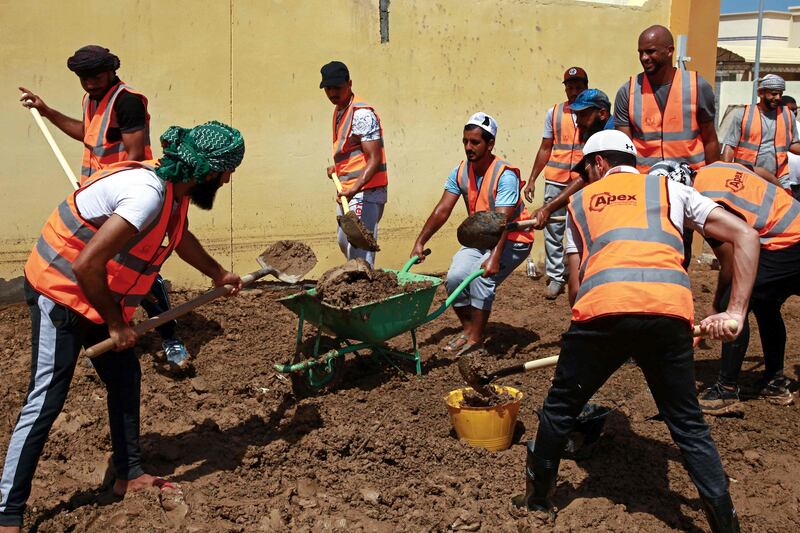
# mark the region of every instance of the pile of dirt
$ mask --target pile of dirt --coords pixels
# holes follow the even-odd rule
[[[317,296],[324,302],[332,306],[344,308],[350,308],[385,299],[395,295],[429,287],[431,283],[426,281],[408,282],[400,285],[396,273],[387,271],[372,269],[367,262],[359,258],[328,270],[321,276],[317,284],[316,291]]]
[[[289,276],[303,276],[313,269],[317,262],[316,256],[311,248],[302,242],[289,240],[281,240],[272,244],[261,256],[265,262],[279,271]]]
[[[488,408],[507,404],[515,400],[515,396],[503,389],[500,389],[490,386],[488,390],[494,391],[491,396],[485,396],[471,389],[466,389],[464,392],[461,406],[465,407],[482,408]]]
[[[658,411],[638,366],[624,364],[591,400],[612,409],[589,458],[562,460],[553,500],[559,511],[554,524],[542,527],[531,515],[511,516],[509,498],[524,491],[525,442],[536,435],[539,409],[553,377],[553,368],[506,377],[501,383],[523,391],[514,442],[508,450],[493,453],[466,445],[455,436],[443,398],[462,383],[453,354],[441,350],[449,337],[462,329],[452,310],[416,330],[424,375],[417,378],[364,353],[347,357],[341,386],[318,397],[299,399],[293,395],[289,378],[276,372],[272,364],[289,362],[294,357],[298,317],[274,300],[295,290],[266,284],[235,298],[213,302],[178,320],[178,332],[192,355],[196,376],[179,378],[167,373],[158,333],[146,334],[137,347],[143,373],[141,427],[143,460],[146,471],[181,484],[187,509],[174,509],[156,489],[113,499],[104,483],[110,451],[105,390],[93,369],[80,360],[63,410],[44,449],[25,514],[25,528],[40,533],[129,531],[174,532],[347,531],[709,531],[702,505],[664,423],[654,418]],[[746,397],[741,418],[707,418],[731,483],[730,488],[744,531],[800,531],[800,459],[797,442],[800,406],[781,407]],[[571,319],[567,299],[544,300],[545,285],[516,272],[499,289],[487,331],[488,366],[495,368],[555,354]],[[0,309],[0,463],[30,380],[30,320],[24,303]],[[790,298],[782,308],[788,332],[785,373],[796,380],[800,372],[800,298]],[[695,368],[699,389],[712,385],[718,372],[720,343],[708,342],[710,348],[697,350]],[[690,271],[698,315],[710,306],[718,274],[693,265]],[[748,391],[764,372],[757,327],[739,381]],[[408,350],[408,334],[389,341],[393,348]],[[171,293],[175,306],[197,293]]]

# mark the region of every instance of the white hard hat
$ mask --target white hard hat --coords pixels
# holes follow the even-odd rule
[[[610,151],[620,152],[630,154],[635,157],[637,153],[634,145],[630,138],[622,132],[617,130],[602,130],[592,135],[583,146],[583,157],[577,164],[573,166],[573,171],[583,174],[586,158],[595,153]]]
[[[494,137],[496,137],[498,126],[494,118],[483,112],[477,112],[471,116],[466,125],[476,125],[488,132]]]

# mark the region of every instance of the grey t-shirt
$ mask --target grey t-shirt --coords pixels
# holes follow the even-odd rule
[[[756,166],[761,167],[774,174],[777,172],[777,162],[774,142],[775,138],[777,110],[771,110],[765,113],[761,113],[761,123],[762,141],[756,157]],[[745,107],[741,107],[733,111],[731,127],[727,131],[723,140],[723,144],[735,148],[738,146],[742,133],[742,123],[744,115]],[[792,131],[790,144],[799,142],[798,137],[797,122],[792,119],[791,124]]]
[[[702,76],[698,75],[698,102],[697,117],[698,123],[706,123],[714,120],[715,114],[715,96],[712,88]],[[629,110],[630,79],[620,87],[615,98],[614,109],[614,121],[615,127],[630,127]],[[662,85],[653,87],[656,100],[663,113],[672,82]],[[641,73],[638,76],[640,83],[644,74]]]

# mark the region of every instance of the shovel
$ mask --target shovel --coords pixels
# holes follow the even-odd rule
[[[500,212],[479,211],[465,219],[457,229],[457,237],[460,244],[469,248],[486,249],[491,249],[495,247],[504,231],[529,230],[534,224],[534,220],[506,223],[506,216]],[[564,221],[566,217],[562,216],[556,216],[548,218],[549,222]]]
[[[306,244],[296,241],[278,241],[265,250],[256,260],[262,268],[241,277],[243,287],[267,275],[272,274],[281,281],[292,284],[299,282],[316,264],[317,260],[312,250]],[[172,308],[157,316],[138,323],[133,328],[138,336],[174,319],[188,313],[194,309],[229,293],[235,288],[231,285],[224,285],[210,290],[199,296],[176,307]],[[94,358],[114,348],[113,340],[109,338],[86,349],[83,353],[90,358]]]
[[[379,251],[380,249],[372,233],[366,227],[356,214],[350,211],[347,198],[343,196],[339,196],[343,211],[343,216],[337,216],[337,221],[339,226],[347,238],[349,243],[357,248],[372,251]],[[329,176],[334,182],[339,193],[343,190],[341,182],[336,174],[334,173]]]
[[[487,386],[494,380],[501,377],[527,372],[531,370],[553,366],[558,362],[559,356],[552,356],[506,367],[489,373],[484,373],[480,364],[474,360],[472,354],[467,354],[460,357],[458,364],[458,369],[465,382],[481,395],[488,398],[496,396],[494,390]],[[724,326],[733,333],[738,327],[738,322],[734,320],[728,320]],[[701,336],[700,325],[693,327],[693,336]]]

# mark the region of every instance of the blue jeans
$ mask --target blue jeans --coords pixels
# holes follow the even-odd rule
[[[545,271],[547,276],[552,280],[563,284],[566,282],[566,277],[564,259],[564,245],[563,243],[566,225],[566,221],[548,222],[543,231],[545,242]],[[563,191],[564,186],[555,185],[550,183],[546,183],[545,188],[544,203],[547,203]],[[566,208],[562,208],[552,213],[551,216],[562,216],[566,215]]]

